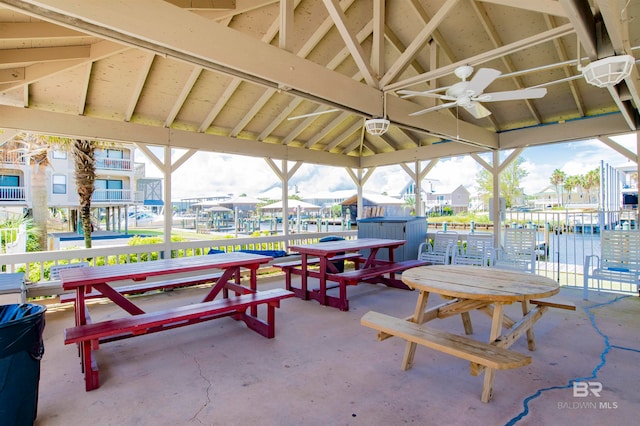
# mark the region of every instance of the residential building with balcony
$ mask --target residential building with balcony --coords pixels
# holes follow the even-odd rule
[[[424,200],[427,211],[441,211],[446,207],[451,208],[453,214],[456,214],[468,211],[470,198],[470,192],[462,185],[458,185],[457,187],[445,188],[441,190],[432,192],[426,192]]]
[[[146,178],[144,163],[134,163],[135,146],[131,145],[120,145],[112,148],[96,149],[95,154],[96,175],[94,192],[92,198],[92,208],[103,208],[119,217],[122,213],[121,209],[125,210],[132,206],[152,206],[157,209],[163,207],[162,192],[162,178]],[[32,170],[27,157],[11,140],[0,146],[0,207],[20,207],[27,209],[32,207],[31,196]],[[71,153],[62,149],[52,149],[48,154],[49,165],[46,170],[48,207],[73,210],[79,206],[79,198],[75,178],[75,167]]]
[[[27,189],[30,183],[29,165],[25,157],[23,152],[19,151],[17,145],[10,142],[8,142],[0,146],[0,202],[4,206],[24,206],[27,199]]]

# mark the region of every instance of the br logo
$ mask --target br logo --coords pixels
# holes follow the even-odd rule
[[[600,382],[589,382],[573,381],[573,397],[587,397],[592,393],[595,397],[599,397],[603,387]]]

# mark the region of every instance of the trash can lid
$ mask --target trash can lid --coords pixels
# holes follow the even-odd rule
[[[42,305],[34,304],[10,304],[8,305],[0,305],[0,326],[13,321],[19,320],[35,315],[42,313],[46,310],[46,306]]]

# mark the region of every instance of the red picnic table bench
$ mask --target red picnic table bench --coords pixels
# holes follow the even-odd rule
[[[360,239],[331,241],[305,245],[291,246],[291,250],[300,253],[301,258],[299,262],[291,262],[285,265],[288,270],[286,279],[287,289],[291,290],[299,297],[305,300],[311,299],[316,300],[323,305],[334,307],[344,311],[349,311],[349,303],[346,290],[347,285],[356,285],[360,282],[379,283],[392,287],[410,290],[395,274],[411,268],[428,264],[427,262],[415,260],[394,261],[394,250],[405,244],[406,240],[399,240],[379,238],[358,238]],[[353,260],[357,263],[355,270],[341,272],[337,270],[333,262],[345,259]],[[292,288],[290,274],[296,274],[301,275],[301,288]],[[308,285],[308,277],[320,279],[319,289],[309,290]],[[339,297],[327,294],[327,290],[339,287]],[[378,258],[378,252],[387,251],[386,259]],[[308,265],[319,265],[318,270],[309,269]],[[328,281],[336,282],[336,285],[327,285]]]
[[[242,320],[251,329],[268,338],[275,337],[275,308],[280,307],[280,300],[294,296],[293,292],[283,289],[257,291],[257,271],[260,266],[270,261],[272,257],[255,254],[235,252],[194,257],[170,259],[147,262],[63,270],[60,274],[64,290],[75,290],[75,326],[65,329],[65,344],[78,343],[82,369],[85,375],[85,387],[88,392],[99,387],[99,374],[93,351],[99,349],[99,344],[179,327],[229,316],[236,320]],[[211,276],[214,284],[201,302],[154,312],[146,312],[110,283],[127,279],[143,282],[149,277],[170,276],[183,273],[211,273],[212,269],[223,272]],[[92,322],[85,302],[89,298],[96,298],[98,294],[109,299],[131,315],[106,321]],[[240,284],[240,268],[247,268],[250,272],[249,287]],[[266,305],[266,320],[258,317],[258,305]],[[149,288],[158,289],[158,282],[149,282]],[[168,280],[169,287],[176,287],[176,280]],[[142,292],[144,285],[137,285],[134,292]],[[229,296],[229,290],[235,294]]]

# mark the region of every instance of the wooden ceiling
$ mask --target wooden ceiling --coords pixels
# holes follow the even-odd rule
[[[599,88],[586,83],[578,67],[613,55],[640,55],[640,0],[191,0],[44,0],[36,1],[0,0],[0,126],[7,136],[17,130],[263,157],[355,168],[363,168],[626,133],[637,130],[640,81],[637,62],[630,76],[612,88]],[[408,115],[443,102],[432,97],[400,97],[398,90],[424,91],[449,86],[461,80],[452,73],[459,65],[496,69],[502,73],[484,92],[510,91],[542,85],[548,89],[544,98],[482,103],[492,114],[478,120],[461,107],[446,108],[415,116]],[[376,137],[362,130],[365,119],[385,116],[392,122],[388,132]],[[328,110],[333,112],[290,120],[289,118]]]

